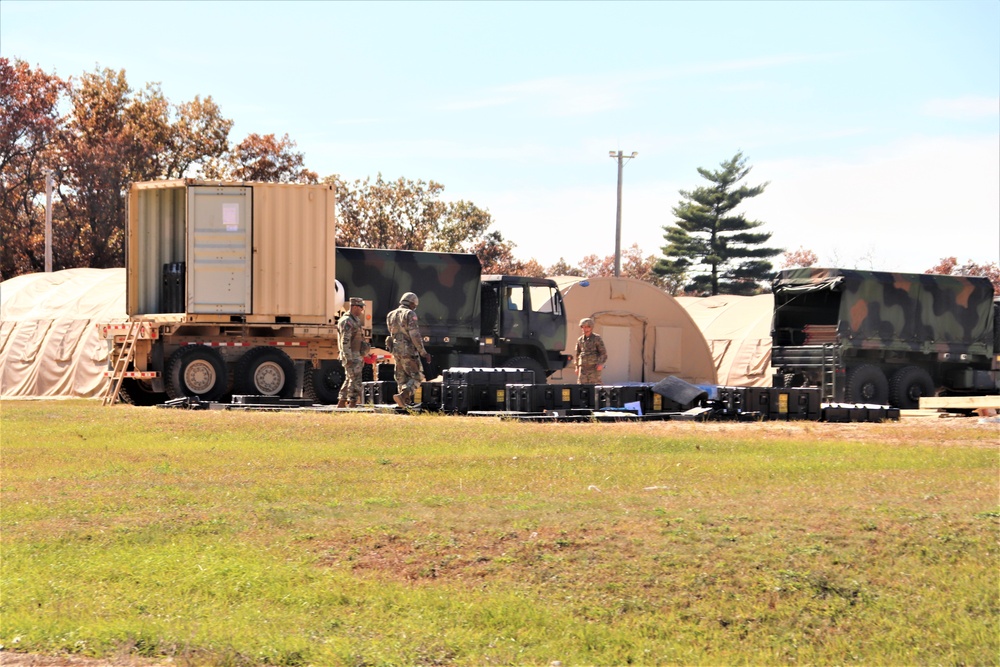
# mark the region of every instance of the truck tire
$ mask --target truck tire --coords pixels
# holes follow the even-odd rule
[[[172,399],[187,397],[196,397],[206,401],[215,401],[225,395],[228,389],[228,375],[225,362],[217,350],[209,347],[197,346],[184,346],[172,354],[167,363],[165,385],[167,396]]]
[[[274,396],[281,398],[290,398],[294,392],[296,387],[295,364],[286,353],[279,349],[267,347],[256,347],[244,354],[236,365],[234,394]]]
[[[154,392],[150,387],[148,382],[131,378],[124,378],[122,384],[119,395],[119,401],[125,403],[136,406],[151,406],[164,403],[167,398],[166,394],[162,392]]]
[[[934,396],[936,392],[935,384],[929,372],[919,366],[905,366],[891,377],[889,394],[890,404],[901,409],[919,409],[919,399],[923,396]]]
[[[546,377],[545,370],[538,361],[529,357],[520,356],[510,358],[503,362],[503,367],[510,368],[521,368],[534,371],[535,384],[546,384]]]
[[[341,362],[337,360],[321,362],[321,367],[314,369],[307,365],[303,384],[303,392],[305,397],[324,404],[337,404],[339,396],[339,392],[345,378],[345,374]]]
[[[877,366],[869,364],[863,364],[852,368],[848,372],[845,385],[845,398],[847,402],[883,405],[888,404],[888,381],[883,371]]]

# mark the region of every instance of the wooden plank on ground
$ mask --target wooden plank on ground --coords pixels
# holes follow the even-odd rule
[[[1000,395],[991,395],[989,396],[961,396],[939,397],[921,397],[919,400],[920,409],[948,408],[957,409],[994,408],[1000,409]]]
[[[904,419],[907,418],[939,418],[946,414],[936,409],[905,409],[900,411],[900,417]]]

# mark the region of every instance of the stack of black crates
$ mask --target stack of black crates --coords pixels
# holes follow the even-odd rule
[[[584,384],[564,384],[558,385],[536,384],[512,384],[507,387],[507,402],[506,409],[511,412],[534,413],[539,413],[548,411],[593,410],[596,404],[596,385]]]
[[[535,379],[533,370],[517,368],[468,368],[456,367],[443,371],[442,383],[441,410],[445,412],[462,414],[472,411],[481,411],[490,412],[507,410],[507,385],[534,384]]]
[[[391,380],[371,381],[362,383],[363,397],[363,404],[372,405],[394,405],[393,397],[398,391],[398,386],[396,382]],[[441,409],[442,403],[442,382],[423,382],[417,389],[412,399],[413,403],[426,410],[437,411]]]
[[[818,421],[821,417],[820,388],[738,387],[719,386],[716,400],[719,416],[740,420],[777,420],[784,421],[807,420]]]

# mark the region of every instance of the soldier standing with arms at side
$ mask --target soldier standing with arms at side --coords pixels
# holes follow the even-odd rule
[[[392,397],[399,407],[406,407],[411,401],[417,389],[424,378],[418,357],[422,357],[429,364],[432,358],[424,348],[415,310],[418,304],[418,298],[413,292],[407,292],[400,298],[400,306],[387,315],[387,324],[391,340],[391,350],[395,363],[395,378],[399,392]]]
[[[363,357],[368,351],[369,346],[363,336],[363,325],[361,317],[364,311],[364,302],[361,298],[351,297],[349,313],[341,316],[337,323],[339,335],[338,344],[340,357],[345,373],[345,379],[339,394],[337,408],[356,407],[362,399],[362,381]]]
[[[583,318],[579,324],[583,335],[578,338],[576,345],[576,365],[579,384],[601,384],[601,373],[607,360],[607,352],[605,344],[601,336],[593,332],[594,321],[590,318]]]

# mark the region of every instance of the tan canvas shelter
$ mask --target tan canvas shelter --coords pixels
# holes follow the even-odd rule
[[[108,350],[106,341],[100,336],[95,325],[99,322],[125,321],[125,269],[79,269],[23,275],[0,283],[0,398],[62,397],[97,397],[106,382],[103,374],[107,367]]]
[[[771,340],[770,331],[773,308],[773,296],[769,294],[751,296],[719,295],[711,297],[678,297],[677,301],[685,308],[699,327],[712,351],[712,355],[715,362],[719,384],[725,386],[771,386]]]
[[[670,376],[695,384],[714,384],[716,380],[715,366],[707,343],[690,315],[668,294],[648,283],[628,278],[601,277],[585,279],[578,277],[555,277],[565,303],[567,317],[567,353],[572,354],[580,331],[577,323],[586,316],[595,320],[594,331],[603,336],[610,357],[601,378],[606,385],[630,382],[656,382]],[[549,384],[575,383],[577,379],[572,365],[550,377]]]

